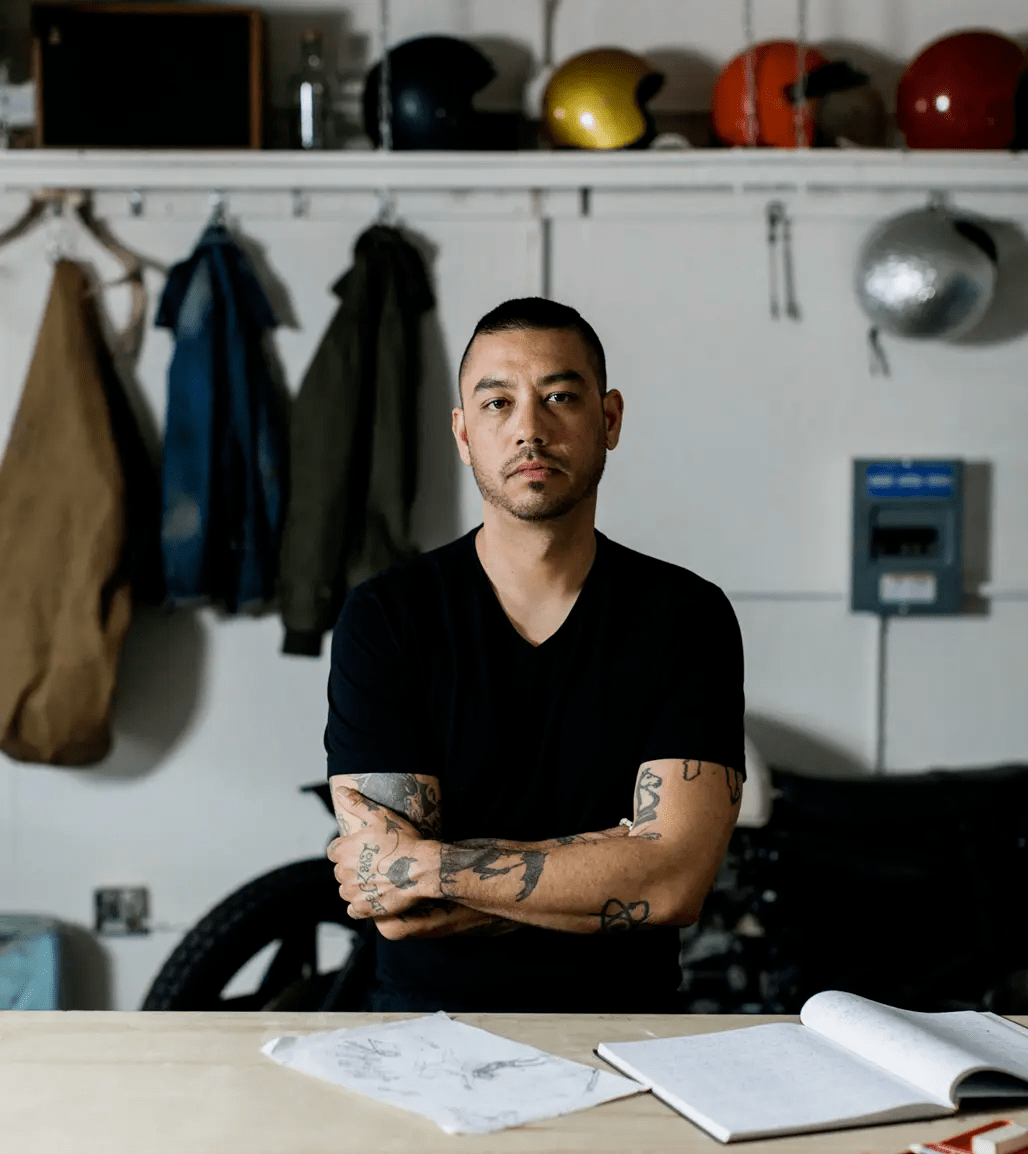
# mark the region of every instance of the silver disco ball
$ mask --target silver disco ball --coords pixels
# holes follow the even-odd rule
[[[920,338],[955,338],[970,330],[985,315],[993,296],[996,280],[996,247],[986,231],[975,222],[951,215],[944,207],[933,206],[895,216],[877,227],[864,243],[857,265],[856,292],[862,306],[874,325],[897,336]]]

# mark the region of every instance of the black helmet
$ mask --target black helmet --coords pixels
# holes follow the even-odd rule
[[[393,149],[471,149],[495,146],[488,138],[488,126],[495,118],[472,109],[472,97],[496,76],[493,65],[481,52],[466,42],[447,36],[428,36],[407,41],[389,50],[392,144]],[[374,145],[379,145],[379,97],[381,65],[377,64],[366,79],[363,101],[365,128]]]

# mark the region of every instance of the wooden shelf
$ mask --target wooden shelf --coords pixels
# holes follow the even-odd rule
[[[128,151],[0,150],[0,189],[21,190],[43,187],[125,191],[134,189],[254,191],[439,190],[496,190],[653,189],[725,192],[768,191],[822,193],[846,191],[925,190],[1028,192],[1028,154],[1001,152],[908,152],[893,150],[695,150],[679,152],[424,152],[420,153],[243,151]]]

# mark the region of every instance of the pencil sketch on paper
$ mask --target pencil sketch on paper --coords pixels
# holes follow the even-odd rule
[[[441,1012],[426,1017],[275,1039],[263,1047],[263,1052],[278,1063],[432,1119],[447,1133],[485,1133],[570,1113],[584,1108],[642,1092],[638,1083],[462,1023]]]

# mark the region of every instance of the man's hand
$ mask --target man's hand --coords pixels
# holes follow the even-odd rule
[[[355,918],[381,918],[402,916],[426,898],[438,896],[439,846],[437,842],[425,842],[410,822],[396,813],[373,801],[336,778],[332,784],[333,800],[341,835],[329,845],[327,855],[334,864],[341,897],[348,902],[348,914]],[[434,893],[429,883],[433,875],[436,880]],[[436,863],[432,869],[432,846]]]

